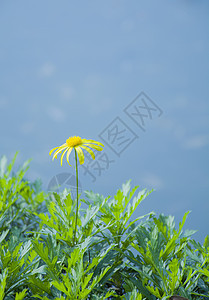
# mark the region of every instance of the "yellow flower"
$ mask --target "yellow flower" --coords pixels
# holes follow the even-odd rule
[[[92,140],[82,139],[81,137],[77,136],[72,136],[74,137],[69,137],[64,144],[58,147],[53,148],[49,153],[50,156],[54,150],[55,152],[53,156],[53,161],[55,157],[56,158],[59,153],[62,153],[61,158],[61,167],[62,165],[63,158],[66,152],[67,152],[66,156],[68,164],[70,165],[69,160],[69,156],[71,152],[73,149],[73,147],[78,155],[78,156],[80,164],[83,164],[84,162],[84,154],[82,149],[88,151],[92,158],[95,159],[95,155],[93,151],[88,147],[90,147],[96,150],[101,151],[102,151],[104,146],[102,143]]]

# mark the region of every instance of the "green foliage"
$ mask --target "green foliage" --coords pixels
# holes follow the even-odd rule
[[[44,208],[43,203],[47,196],[41,189],[41,184],[39,180],[38,180],[31,184],[26,180],[24,178],[25,174],[29,167],[30,160],[26,161],[16,172],[17,173],[12,172],[16,158],[18,153],[16,153],[11,163],[7,164],[7,160],[5,156],[0,159],[0,231],[1,235],[7,233],[10,237],[10,229],[21,228],[21,237],[23,237],[25,232],[30,229],[33,230],[40,227],[39,226],[36,221],[31,212],[36,212],[40,210],[44,212]]]
[[[61,275],[61,280],[53,280],[52,285],[62,292],[67,296],[67,299],[76,299],[83,300],[87,299],[89,295],[99,283],[100,281],[111,267],[104,268],[100,274],[96,276],[94,271],[100,262],[105,256],[108,251],[110,251],[110,248],[106,251],[98,256],[93,258],[91,262],[85,261],[84,258],[84,254],[86,250],[86,247],[82,248],[78,247],[79,248],[75,248],[68,259],[68,263],[66,268],[63,269],[67,272]]]
[[[204,296],[208,294],[209,289],[204,284],[206,294],[201,294],[198,286],[203,278],[201,274],[206,274],[208,266],[208,249],[207,251],[199,245],[200,254],[199,259],[194,255],[194,251],[196,252],[197,246],[188,237],[194,232],[188,232],[182,233],[182,229],[187,217],[188,213],[185,213],[182,222],[180,222],[178,231],[175,230],[174,218],[170,216],[166,217],[161,214],[158,219],[154,218],[154,222],[150,222],[149,228],[142,226],[136,231],[134,240],[131,246],[137,251],[137,255],[135,257],[129,250],[128,258],[131,263],[131,267],[134,272],[134,276],[129,280],[138,285],[138,288],[143,290],[144,295],[149,299],[153,299],[153,295],[160,299],[166,299],[167,296],[178,294],[191,299],[192,295]],[[190,248],[189,242],[196,246],[196,250]],[[203,266],[207,265],[206,271],[204,272]],[[201,268],[197,269],[197,268],[201,263]],[[200,263],[200,257],[202,258]]]
[[[113,197],[106,197],[92,192],[86,192],[86,199],[80,198],[80,203],[75,243],[73,241],[76,216],[76,204],[69,191],[65,190],[59,194],[48,194],[42,191],[39,179],[32,184],[24,178],[29,165],[29,160],[14,173],[13,169],[17,153],[9,165],[5,156],[0,159],[0,300],[42,299],[81,300],[89,299],[94,300],[110,299],[143,300],[167,299],[172,295],[177,294],[190,299],[206,299],[209,295],[209,236],[206,237],[203,245],[190,238],[195,231],[182,231],[189,212],[185,213],[177,229],[173,217],[162,214],[158,217],[152,212],[133,220],[134,213],[140,204],[151,192],[146,190],[138,191],[138,187],[131,189],[131,181],[126,181]]]

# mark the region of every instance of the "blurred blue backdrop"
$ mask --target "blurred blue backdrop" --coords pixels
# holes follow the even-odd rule
[[[0,155],[5,154],[10,160],[16,151],[20,151],[17,161],[17,166],[29,158],[33,158],[28,174],[28,179],[35,180],[38,176],[42,179],[44,189],[47,189],[52,178],[61,172],[74,174],[74,168],[68,166],[66,160],[62,168],[59,161],[52,161],[48,153],[51,148],[63,144],[68,137],[75,135],[100,141],[106,141],[103,156],[99,158],[87,169],[88,163],[87,156],[84,166],[79,168],[82,190],[91,190],[106,195],[113,195],[127,179],[132,179],[132,185],[156,189],[141,205],[135,216],[147,213],[153,210],[157,213],[173,214],[178,224],[186,210],[192,211],[187,220],[186,228],[199,230],[193,237],[201,242],[209,232],[209,113],[208,97],[209,63],[208,57],[209,43],[209,1],[202,1],[115,1],[76,1],[32,0],[12,1],[0,0]],[[127,114],[127,107],[140,110],[144,117]],[[142,107],[143,101],[153,110],[149,111]],[[113,131],[118,129],[120,136],[114,136]],[[143,91],[145,92],[132,102]]]

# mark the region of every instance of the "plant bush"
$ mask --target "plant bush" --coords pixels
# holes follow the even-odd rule
[[[123,184],[114,197],[105,197],[91,191],[85,192],[85,199],[79,198],[80,206],[76,217],[76,202],[72,199],[70,191],[65,190],[61,193],[47,193],[42,191],[39,179],[32,184],[25,179],[25,174],[29,166],[29,160],[14,173],[13,168],[17,154],[8,165],[5,155],[0,159],[0,300],[43,299],[95,300],[104,299],[150,300],[159,299],[166,299],[175,294],[191,299],[207,299],[209,295],[209,235],[205,239],[203,246],[190,237],[195,231],[182,230],[189,212],[185,213],[177,230],[173,217],[161,214],[158,218],[153,211],[134,220],[132,216],[140,204],[151,192],[146,190],[138,191],[138,187],[131,188],[130,180]],[[74,234],[75,222],[77,222],[76,240],[74,242]]]

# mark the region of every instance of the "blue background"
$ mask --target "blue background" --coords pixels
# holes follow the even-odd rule
[[[5,154],[10,160],[18,149],[17,166],[29,158],[33,158],[27,177],[32,181],[39,177],[43,180],[43,188],[47,189],[51,178],[62,172],[73,174],[75,170],[65,162],[61,169],[59,161],[52,161],[48,153],[51,148],[63,144],[68,137],[75,135],[101,141],[99,134],[118,116],[138,137],[119,157],[105,144],[105,151],[114,162],[97,177],[94,183],[89,176],[83,174],[83,168],[79,169],[82,188],[112,196],[125,181],[132,178],[132,185],[156,189],[141,205],[134,217],[153,211],[157,213],[172,214],[178,223],[186,211],[191,210],[185,228],[199,230],[193,237],[201,242],[209,232],[209,155],[209,111],[208,98],[209,62],[208,58],[209,42],[209,1],[202,1],[109,1],[57,1],[51,0],[39,1],[12,1],[0,0],[0,155]],[[146,121],[146,132],[142,131],[123,111],[142,90],[164,111],[160,117],[156,116]]]

